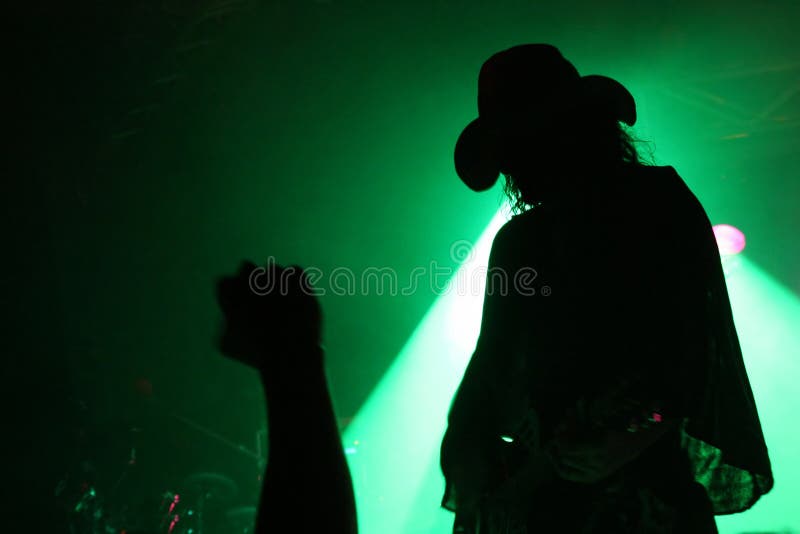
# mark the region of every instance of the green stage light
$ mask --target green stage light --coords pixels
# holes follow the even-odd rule
[[[444,432],[448,408],[477,340],[484,293],[486,267],[492,240],[506,219],[501,210],[494,217],[456,273],[451,278],[447,289],[437,298],[389,369],[345,432],[344,444],[351,452],[347,456],[354,482],[360,530],[364,534],[405,534],[409,532],[446,532],[447,522],[452,529],[452,514],[438,508],[444,484],[438,469],[439,446]],[[438,496],[421,505],[417,502],[424,485],[432,486]]]

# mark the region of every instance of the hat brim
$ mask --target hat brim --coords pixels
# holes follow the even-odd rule
[[[488,130],[480,116],[468,124],[461,133],[455,145],[454,157],[456,172],[463,182],[474,191],[479,192],[488,190],[497,182],[500,172],[500,166],[497,147],[497,141]]]

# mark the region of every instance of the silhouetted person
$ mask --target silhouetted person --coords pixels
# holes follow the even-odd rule
[[[633,126],[637,115],[633,97],[620,83],[603,76],[582,76],[550,45],[522,45],[497,53],[482,65],[478,82],[478,118],[467,126],[456,143],[455,162],[458,174],[473,191],[487,190],[503,174],[515,216],[499,231],[492,245],[480,337],[450,410],[440,458],[447,485],[442,505],[456,513],[455,531],[489,533],[512,532],[716,533],[714,514],[740,513],[773,487],[771,467],[737,337],[716,242],[704,209],[672,167],[644,166],[623,123]],[[534,283],[522,288],[513,275],[526,267],[536,269]],[[508,291],[497,279],[504,273]]]
[[[321,343],[322,313],[318,302],[301,270],[294,266],[284,268],[271,263],[261,269],[246,261],[235,276],[224,278],[217,285],[217,297],[226,320],[219,347],[224,354],[254,367],[259,371],[264,388],[267,404],[269,451],[257,521],[257,533],[302,532],[321,532],[339,534],[355,534],[357,530],[352,482],[343,450],[324,370]]]

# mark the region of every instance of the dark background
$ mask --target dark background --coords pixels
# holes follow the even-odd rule
[[[218,356],[213,344],[219,317],[213,297],[213,280],[247,258],[332,268],[393,267],[402,277],[433,260],[450,266],[449,245],[459,239],[475,240],[499,206],[499,190],[476,196],[461,186],[452,168],[452,147],[461,128],[475,116],[477,69],[492,52],[523,42],[552,42],[584,73],[605,73],[627,84],[639,102],[641,137],[649,141],[660,163],[674,165],[703,202],[713,222],[734,224],[747,234],[748,256],[794,292],[800,291],[798,229],[800,110],[799,4],[793,1],[719,2],[490,2],[445,0],[418,2],[207,0],[203,2],[174,1],[31,3],[11,13],[6,77],[7,154],[3,185],[5,239],[2,284],[6,312],[5,391],[9,396],[5,430],[15,501],[3,521],[53,524],[68,497],[53,496],[60,479],[70,487],[94,476],[105,493],[127,471],[115,499],[141,502],[180,487],[185,475],[199,471],[224,472],[241,486],[238,504],[253,504],[258,489],[255,435],[265,425],[260,387],[253,373]],[[342,427],[356,412],[437,295],[425,289],[408,296],[323,296],[329,375]],[[135,447],[136,467],[125,467]]]

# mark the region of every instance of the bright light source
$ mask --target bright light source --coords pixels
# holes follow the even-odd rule
[[[743,233],[733,226],[725,224],[718,224],[713,226],[714,234],[719,248],[720,254],[724,256],[729,255],[734,255],[740,253],[745,247],[745,238]]]

